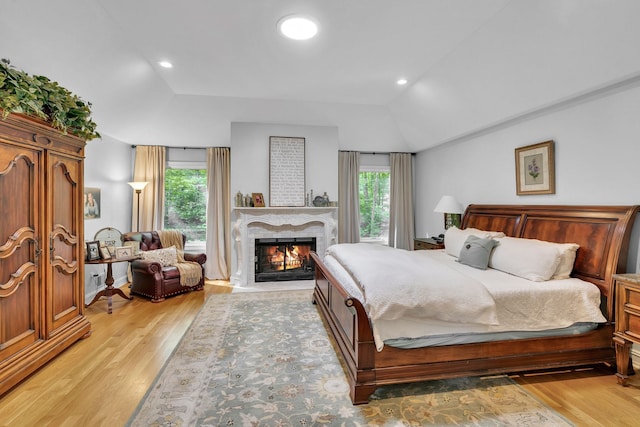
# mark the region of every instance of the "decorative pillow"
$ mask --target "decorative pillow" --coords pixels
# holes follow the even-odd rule
[[[147,260],[154,261],[160,263],[162,267],[172,266],[177,263],[177,252],[175,246],[169,246],[171,247],[154,250],[144,251],[140,252],[142,259]]]
[[[489,231],[485,231],[473,228],[460,229],[454,226],[452,226],[446,230],[444,240],[445,248],[445,252],[451,256],[458,257],[467,238],[472,235],[482,238],[504,237],[506,235],[501,232]]]
[[[499,244],[493,251],[490,258],[489,267],[533,281],[545,281],[550,279],[554,275],[559,264],[561,256],[557,247],[548,243],[534,239],[504,237],[498,239]]]
[[[569,278],[573,268],[577,252],[579,245],[574,243],[567,243],[561,244],[548,242],[551,244],[556,245],[560,252],[560,261],[558,266],[552,278],[553,279],[565,279]]]
[[[462,248],[458,258],[458,262],[479,269],[486,270],[488,266],[490,256],[493,249],[498,243],[497,241],[490,238],[482,238],[472,235],[470,235],[466,240]]]

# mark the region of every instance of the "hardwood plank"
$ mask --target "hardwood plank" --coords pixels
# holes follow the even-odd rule
[[[205,290],[177,296],[158,304],[139,297],[129,302],[115,296],[113,300],[113,314],[107,315],[107,299],[102,299],[87,309],[87,316],[92,324],[92,336],[77,343],[0,399],[0,426],[121,426],[126,422],[202,306],[206,296],[231,292],[232,287],[225,281],[208,281]],[[543,375],[515,376],[515,380],[540,399],[579,426],[633,426],[640,418],[640,377],[631,377],[628,388],[619,386],[613,374],[604,368],[594,370],[569,371]]]

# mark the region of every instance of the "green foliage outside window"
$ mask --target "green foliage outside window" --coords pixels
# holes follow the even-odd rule
[[[165,206],[164,229],[176,229],[185,233],[188,241],[206,241],[206,169],[165,169]]]
[[[359,172],[360,212],[360,235],[365,241],[366,239],[388,241],[389,202],[390,172],[363,172]]]

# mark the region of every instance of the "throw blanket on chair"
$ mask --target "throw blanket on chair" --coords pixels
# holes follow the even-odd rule
[[[184,256],[183,235],[180,231],[174,230],[159,230],[157,232],[163,248],[167,248],[171,246],[175,246],[177,250],[177,257],[178,261],[176,267],[180,273],[180,282],[181,286],[194,286],[198,284],[202,278],[202,269],[201,265],[195,262],[185,261]]]

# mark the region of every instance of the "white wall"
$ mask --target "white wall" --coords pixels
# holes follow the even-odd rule
[[[338,201],[338,127],[286,125],[251,123],[231,123],[231,190],[233,207],[235,194],[239,191],[243,194],[262,193],[268,207],[269,199],[269,136],[298,137],[305,137],[305,166],[306,184],[305,192],[313,191],[314,195],[321,195],[326,191],[331,201]]]
[[[85,151],[84,174],[85,187],[100,187],[101,193],[100,219],[85,219],[84,224],[84,233],[85,241],[92,241],[97,231],[105,227],[111,227],[115,228],[123,233],[131,231],[132,205],[132,199],[133,189],[127,184],[132,178],[132,159],[134,152],[131,145],[123,143],[114,139],[106,138],[88,142]],[[85,302],[90,302],[104,283],[104,274],[100,277],[100,283],[93,278],[93,274],[106,273],[106,265],[91,265],[85,264]],[[112,267],[115,281],[114,286],[119,286],[127,282],[126,277],[127,263],[114,263]]]
[[[632,86],[596,96],[577,104],[554,109],[485,134],[420,152],[416,157],[416,232],[418,236],[442,233],[442,214],[434,213],[433,209],[441,196],[446,193],[455,196],[464,207],[472,203],[549,204],[640,204],[640,195],[638,166],[640,158],[640,87]],[[555,140],[556,195],[517,196],[515,186],[515,148],[540,142]],[[629,256],[629,271],[638,271],[637,249],[640,226],[636,220]]]

